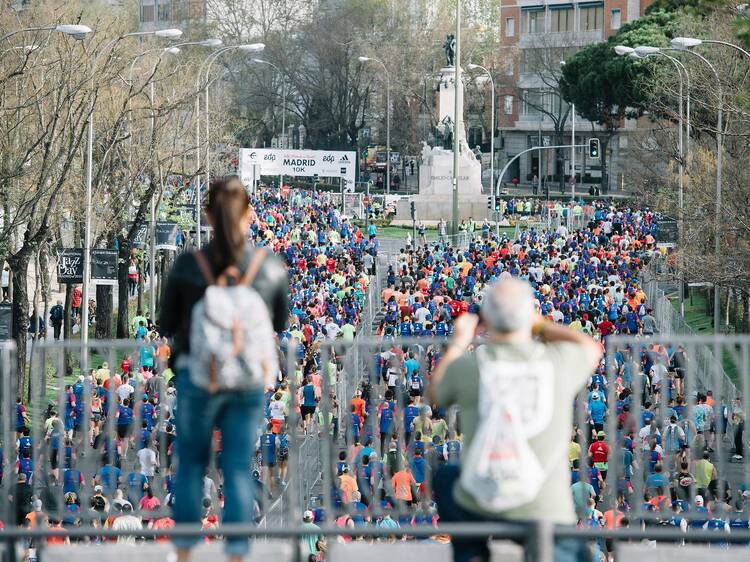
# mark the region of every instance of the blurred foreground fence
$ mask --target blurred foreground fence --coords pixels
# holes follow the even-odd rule
[[[390,473],[413,459],[409,446],[415,439],[414,425],[404,423],[406,407],[414,397],[403,373],[397,384],[387,384],[388,369],[401,369],[404,358],[413,355],[426,379],[445,340],[436,337],[387,340],[369,337],[362,329],[354,341],[323,342],[319,349],[322,377],[319,410],[307,435],[299,431],[299,415],[294,407],[290,412],[289,479],[281,494],[270,495],[260,483],[255,515],[260,526],[220,527],[209,532],[195,528],[153,528],[149,522],[171,515],[170,502],[164,501],[158,510],[136,512],[144,519],[144,529],[126,532],[153,547],[150,539],[178,534],[205,534],[252,537],[257,540],[284,539],[295,545],[290,556],[298,556],[298,537],[309,535],[311,529],[299,527],[303,510],[312,509],[322,518],[320,535],[355,537],[355,542],[404,535],[416,540],[445,534],[512,539],[520,543],[530,560],[554,560],[554,541],[573,538],[586,541],[603,553],[612,552],[616,545],[648,539],[660,545],[713,541],[712,557],[735,551],[728,544],[750,545],[750,514],[742,501],[750,494],[750,466],[746,455],[750,381],[750,336],[703,337],[666,334],[649,338],[614,336],[607,339],[603,368],[577,398],[569,460],[572,477],[597,481],[596,511],[581,514],[584,528],[548,525],[541,521],[519,525],[432,525],[431,473],[450,459],[438,448],[461,429],[456,411],[440,412],[445,425],[442,439],[425,441],[428,468],[415,504],[378,500],[393,498]],[[43,343],[34,346],[28,387],[20,389],[11,345],[0,347],[0,436],[2,448],[2,472],[0,518],[6,526],[0,539],[13,546],[4,553],[7,560],[15,560],[17,547],[23,551],[32,537],[43,537],[50,530],[24,528],[16,514],[32,510],[19,504],[16,473],[28,474],[32,496],[43,499],[44,511],[64,521],[68,536],[92,548],[105,537],[123,534],[100,527],[105,514],[93,508],[94,485],[101,485],[109,506],[120,494],[137,506],[140,473],[135,455],[122,451],[123,440],[116,423],[117,383],[123,362],[141,363],[141,346],[134,342],[92,342],[83,355],[80,345]],[[134,384],[133,428],[144,423],[143,394],[156,405],[153,433],[157,443],[159,466],[150,483],[165,500],[173,470],[171,444],[175,437],[172,419],[175,397],[169,382],[158,376]],[[337,459],[342,451],[354,471],[357,464],[348,454],[355,441],[372,450],[372,457],[382,463],[383,477],[374,482],[365,512],[359,511],[339,492]],[[354,428],[348,404],[357,389],[361,391],[369,412],[362,427]],[[601,430],[610,452],[604,469],[591,464],[591,448]],[[281,365],[294,397],[298,394],[296,353],[291,352]],[[382,431],[377,413],[388,398],[395,402],[397,414],[386,432]],[[618,512],[630,522],[626,528],[608,529],[596,518],[607,511]],[[607,403],[606,415],[600,420],[590,407],[594,392]],[[371,302],[366,321],[372,322],[379,306]],[[400,524],[399,528],[378,526],[387,517]],[[341,516],[352,523],[343,529],[332,524]],[[28,411],[21,414],[15,399],[20,396]],[[221,479],[214,467],[209,474],[219,484]],[[736,386],[726,376],[727,369],[735,375]],[[335,378],[325,368],[331,363],[335,368]],[[76,491],[72,505],[66,489]],[[28,437],[16,430],[28,427]],[[137,434],[130,444],[139,447]]]

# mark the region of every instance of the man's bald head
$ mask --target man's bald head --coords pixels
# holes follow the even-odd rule
[[[535,312],[534,297],[531,286],[525,281],[511,277],[502,277],[488,288],[482,304],[481,314],[490,330],[501,334],[522,333],[530,334]]]

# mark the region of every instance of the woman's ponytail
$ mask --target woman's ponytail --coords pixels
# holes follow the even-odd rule
[[[248,197],[244,187],[236,175],[223,178],[218,178],[211,182],[206,210],[211,215],[214,231],[214,244],[213,261],[218,271],[222,271],[231,265],[235,265],[240,261],[246,238],[246,233],[243,229],[243,219],[249,208]]]

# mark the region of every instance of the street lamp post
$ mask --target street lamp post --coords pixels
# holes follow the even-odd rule
[[[491,126],[490,149],[491,156],[490,169],[491,173],[490,184],[492,204],[492,208],[493,214],[496,210],[497,200],[497,194],[494,188],[494,164],[495,154],[494,147],[495,125],[495,85],[494,80],[490,72],[483,66],[476,64],[468,64],[467,67],[469,70],[480,69],[486,74],[489,79],[491,86]]]
[[[453,226],[452,233],[456,242],[458,237],[459,227],[459,200],[458,191],[459,169],[460,132],[463,126],[461,113],[463,106],[463,89],[461,81],[461,14],[462,2],[456,2],[455,31],[455,64],[454,121],[453,156],[453,163],[452,220]]]
[[[149,299],[149,309],[151,320],[155,319],[156,311],[156,247],[156,207],[155,205],[156,193],[155,191],[150,198],[150,229],[149,242],[150,250],[149,254],[150,272]],[[150,49],[136,56],[131,63],[129,74],[129,83],[133,84],[133,73],[136,62],[142,57],[155,51],[159,51],[159,61],[165,54],[171,54],[175,55],[180,53],[180,47],[194,45],[209,47],[221,46],[222,42],[220,39],[208,39],[201,41],[195,41],[179,43],[166,48],[156,49]],[[154,80],[150,80],[149,87],[149,100],[151,108],[151,124],[152,138],[156,127],[155,96]]]
[[[673,44],[678,46],[667,50],[687,53],[699,59],[710,68],[716,80],[718,103],[716,139],[716,175],[714,252],[718,267],[721,248],[721,223],[722,189],[723,131],[723,90],[719,74],[711,62],[702,55],[689,49],[701,42],[690,44],[687,38],[677,38],[681,40],[673,40]],[[714,310],[713,317],[714,333],[718,334],[720,330],[720,287],[715,281],[713,302]],[[748,53],[742,49],[735,47],[739,50],[750,57]],[[639,51],[640,47],[635,50],[640,55]]]
[[[386,194],[390,194],[390,179],[391,157],[390,128],[391,128],[390,120],[391,109],[390,76],[386,66],[381,60],[370,57],[361,56],[357,58],[361,62],[366,62],[370,61],[375,62],[381,65],[384,71],[386,80],[386,161]]]
[[[257,58],[252,61],[261,64],[265,64],[275,69],[282,78],[282,123],[280,141],[283,139],[286,133],[285,126],[286,104],[287,89],[283,74],[279,68],[274,64],[266,60]],[[284,176],[282,167],[279,179],[279,190],[283,187]]]
[[[266,47],[263,43],[228,46],[218,50],[205,58],[199,69],[196,81],[196,97],[195,106],[196,128],[196,231],[196,245],[199,250],[202,246],[201,235],[201,219],[202,203],[200,161],[201,144],[200,139],[200,103],[201,79],[205,68],[206,72],[205,93],[206,128],[206,183],[210,183],[210,154],[209,141],[210,137],[209,124],[209,78],[211,65],[223,53],[233,50],[240,50],[248,52],[260,52]]]
[[[688,49],[704,44],[725,46],[733,49],[750,59],[750,52],[735,44],[720,40],[702,39],[687,37],[679,37],[672,39],[671,44],[676,50],[690,53],[698,57],[710,66],[717,79],[717,83],[719,90],[719,101],[717,137],[717,179],[715,217],[716,222],[715,243],[715,252],[718,260],[720,252],[720,221],[722,198],[721,171],[721,144],[723,140],[722,119],[723,97],[718,75],[715,69],[706,58]],[[714,291],[714,332],[719,333],[720,309],[720,292],[715,284]]]
[[[690,77],[686,67],[681,61],[661,51],[640,55],[633,48],[619,45],[615,49],[616,53],[621,56],[627,55],[637,59],[643,59],[655,56],[660,56],[670,61],[677,70],[679,81],[679,107],[678,148],[679,153],[678,166],[679,181],[678,188],[678,202],[679,246],[678,257],[680,314],[684,318],[684,267],[683,258],[684,208],[684,163],[689,161],[690,115]],[[687,143],[684,139],[683,126],[687,131]],[[686,95],[686,106],[683,105],[683,90]],[[686,88],[683,87],[683,72],[685,77]],[[685,106],[686,117],[682,110]]]
[[[88,365],[88,353],[84,350],[88,342],[88,322],[91,260],[90,261],[91,243],[92,186],[93,176],[93,155],[95,99],[91,94],[89,102],[89,109],[87,119],[86,181],[84,242],[81,326],[82,361],[82,373],[86,372]],[[114,39],[105,45],[94,57],[91,70],[92,78],[92,89],[98,63],[101,56],[121,40],[125,38],[139,36],[154,36],[167,39],[181,37],[182,31],[178,29],[164,29],[146,32],[136,32],[125,34]]]

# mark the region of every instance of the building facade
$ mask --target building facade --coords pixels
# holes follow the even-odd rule
[[[525,0],[513,4],[500,6],[499,30],[501,43],[498,58],[501,77],[496,80],[496,175],[503,168],[504,164],[524,150],[537,146],[585,144],[600,127],[572,114],[572,109],[558,96],[561,65],[578,50],[588,44],[605,40],[624,24],[643,15],[647,0]],[[508,183],[516,179],[522,184],[549,182],[552,192],[559,190],[561,177],[568,190],[571,182],[572,167],[571,148],[533,151],[523,155],[512,164],[502,181]],[[620,163],[627,148],[627,131],[635,128],[636,122],[626,122],[623,133],[614,137],[607,150],[607,184],[611,193],[620,190],[625,184]],[[578,148],[575,155],[576,180],[578,185],[600,184],[602,175],[600,163],[587,157],[587,150]],[[467,115],[470,143],[482,139],[483,149],[489,145],[489,110],[481,114]],[[572,143],[572,124],[575,118],[576,138]]]
[[[148,31],[159,29],[175,27],[183,29],[192,24],[205,22],[207,17],[207,0],[139,0],[139,27],[141,31]]]

